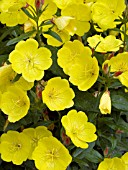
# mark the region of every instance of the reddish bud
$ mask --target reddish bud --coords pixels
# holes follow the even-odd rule
[[[64,131],[62,131],[61,136],[63,143],[65,146],[68,146],[71,142],[70,138],[66,135]]]
[[[41,100],[42,98],[42,90],[43,90],[41,85],[39,84],[37,84],[36,89],[36,94],[37,98]]]
[[[114,73],[114,77],[117,77],[123,73],[122,71],[118,71]]]
[[[104,151],[104,156],[107,156],[108,154],[109,148],[107,146]]]
[[[116,134],[120,134],[125,132],[124,131],[119,129],[116,131]]]
[[[40,10],[42,7],[44,3],[44,0],[35,0],[35,6],[37,10]]]
[[[103,70],[103,71],[105,75],[108,74],[109,70],[109,67],[107,62],[105,65],[104,63]]]
[[[28,8],[29,6],[29,4],[27,2],[25,6],[24,7],[24,8]]]
[[[115,53],[113,52],[108,56],[108,60],[109,60],[113,57]]]

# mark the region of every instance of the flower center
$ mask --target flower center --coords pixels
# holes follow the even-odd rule
[[[53,148],[52,150],[51,150],[46,153],[47,159],[51,159],[49,160],[54,161],[54,159],[57,159],[59,157],[58,150]]]

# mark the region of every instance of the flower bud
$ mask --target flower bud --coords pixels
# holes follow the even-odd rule
[[[107,89],[107,91],[105,91],[101,97],[100,101],[99,108],[102,114],[110,114],[111,112],[111,102],[110,93]]]
[[[103,70],[103,71],[105,75],[108,74],[109,70],[109,67],[107,62],[105,65],[104,63]]]
[[[117,77],[123,73],[122,71],[118,71],[114,73],[114,77]]]
[[[104,153],[104,156],[107,156],[109,151],[109,149],[110,148],[106,147],[103,153]]]
[[[35,0],[35,6],[37,10],[40,10],[42,7],[44,3],[44,0]]]

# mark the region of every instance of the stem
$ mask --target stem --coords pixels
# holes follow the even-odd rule
[[[40,32],[39,28],[38,21],[36,22],[37,26],[37,38],[39,45],[40,48],[42,45],[41,37],[40,36]]]

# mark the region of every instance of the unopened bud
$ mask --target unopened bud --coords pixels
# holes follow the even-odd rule
[[[123,73],[122,71],[118,71],[114,73],[114,77],[117,77]]]
[[[119,129],[116,131],[116,134],[120,134],[124,133],[124,131]]]
[[[107,146],[104,151],[104,156],[107,156],[108,154],[109,148]]]
[[[24,8],[28,8],[29,6],[29,4],[27,2],[25,6],[24,7]]]
[[[110,114],[111,112],[111,103],[110,92],[107,90],[106,90],[101,97],[100,101],[99,108],[102,114]]]
[[[37,10],[40,10],[42,7],[44,3],[44,0],[35,0],[35,6]]]
[[[105,75],[108,74],[109,70],[109,67],[107,62],[105,65],[104,63],[103,70],[103,71]]]
[[[108,56],[108,60],[109,60],[113,57],[114,57],[115,52],[113,52]]]

